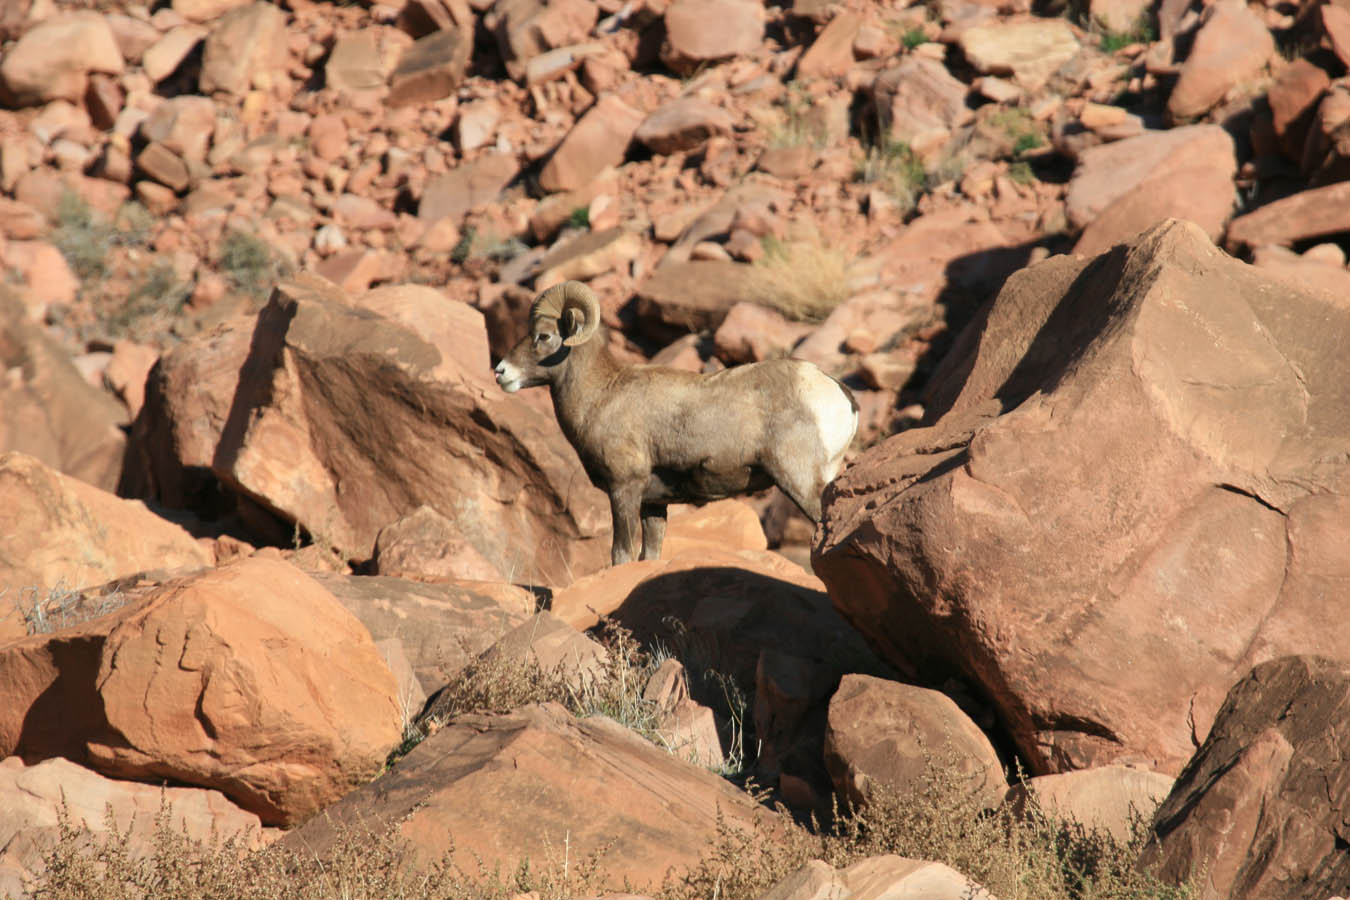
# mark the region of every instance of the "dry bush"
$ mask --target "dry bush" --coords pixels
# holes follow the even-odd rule
[[[601,623],[600,642],[606,653],[598,669],[578,677],[560,669],[545,671],[533,656],[514,657],[489,651],[471,662],[450,685],[439,691],[391,757],[391,762],[405,754],[426,736],[456,716],[468,713],[504,713],[532,703],[558,702],[578,717],[604,715],[653,741],[662,710],[641,695],[659,660],[642,650],[630,631],[606,618]]]
[[[696,867],[688,873],[668,878],[659,895],[660,900],[753,900],[808,861],[822,855],[821,839],[809,830],[795,824],[785,815],[783,828],[775,834],[760,824],[750,828],[730,823],[718,809],[716,836]]]
[[[129,598],[116,588],[109,590],[74,590],[60,581],[49,587],[29,586],[19,589],[11,602],[23,619],[28,635],[50,633],[100,617],[124,606]],[[0,602],[7,599],[8,589],[0,589]]]
[[[752,266],[747,299],[778,311],[790,319],[806,322],[822,322],[837,306],[849,297],[849,259],[843,251],[817,242],[785,243],[765,238],[765,255]]]
[[[754,900],[811,858],[821,858],[838,868],[884,854],[944,863],[981,885],[1000,900],[1190,900],[1199,894],[1194,882],[1180,886],[1167,885],[1134,866],[1149,831],[1142,816],[1133,821],[1132,837],[1122,844],[1107,832],[1058,819],[1031,801],[1019,817],[1006,805],[992,812],[985,811],[951,751],[944,760],[928,759],[925,775],[901,789],[874,787],[866,804],[854,810],[836,810],[829,826],[790,826],[782,833],[740,829],[720,820],[716,839],[695,870],[665,886],[661,900]]]
[[[171,808],[164,804],[159,812],[151,842],[140,851],[134,851],[129,828],[119,831],[110,810],[101,834],[73,824],[64,806],[59,812],[59,843],[45,856],[43,871],[27,885],[33,900],[506,900],[521,893],[536,892],[541,900],[592,896],[600,892],[603,855],[598,853],[579,861],[570,861],[566,855],[537,869],[526,862],[506,876],[481,866],[471,875],[451,861],[452,849],[431,866],[417,865],[411,845],[398,834],[399,821],[380,832],[340,826],[333,848],[324,858],[275,846],[248,853],[239,838],[194,840],[173,825]]]

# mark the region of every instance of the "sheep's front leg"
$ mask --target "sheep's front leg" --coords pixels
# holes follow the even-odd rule
[[[645,480],[628,482],[613,486],[610,491],[613,533],[612,556],[612,565],[618,565],[637,559],[639,537],[641,498]]]
[[[643,539],[641,559],[646,560],[659,559],[667,523],[667,504],[646,503],[641,506]]]

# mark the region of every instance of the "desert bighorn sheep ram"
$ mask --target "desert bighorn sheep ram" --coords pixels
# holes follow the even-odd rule
[[[611,353],[601,327],[599,302],[590,288],[578,282],[566,282],[542,292],[531,307],[528,333],[495,368],[497,382],[507,392],[548,384],[560,427],[577,452],[591,481],[609,495],[613,522],[612,563],[617,565],[635,558],[640,521],[642,532],[641,559],[657,559],[665,533],[668,502],[703,503],[776,485],[814,521],[820,520],[820,492],[837,474],[858,425],[858,406],[847,388],[806,361],[787,359],[770,360],[704,375],[659,366],[622,364]]]

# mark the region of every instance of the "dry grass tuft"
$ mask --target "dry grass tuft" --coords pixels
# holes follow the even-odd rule
[[[660,661],[642,650],[630,631],[608,618],[601,622],[600,642],[606,651],[601,667],[580,678],[561,669],[546,672],[532,656],[513,657],[491,652],[482,654],[433,699],[416,723],[408,729],[404,742],[391,756],[391,762],[406,754],[424,738],[454,717],[469,713],[504,713],[529,704],[557,701],[578,717],[604,715],[655,742],[661,710],[641,694]]]
[[[776,310],[791,320],[806,322],[822,322],[837,306],[849,297],[850,260],[843,251],[815,242],[787,243],[765,238],[766,253],[752,268],[748,300]]]

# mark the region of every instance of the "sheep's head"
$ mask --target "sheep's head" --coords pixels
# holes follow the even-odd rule
[[[496,381],[507,392],[550,383],[557,368],[565,362],[573,348],[591,339],[600,327],[600,308],[598,300],[589,288],[580,282],[569,281],[550,288],[540,294],[531,307],[529,331],[496,367]]]

